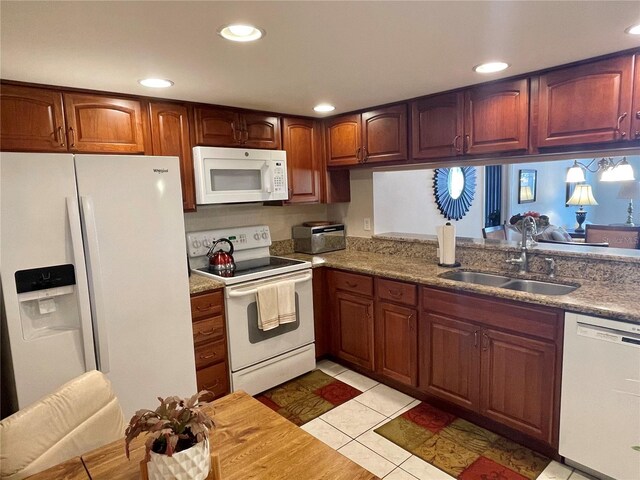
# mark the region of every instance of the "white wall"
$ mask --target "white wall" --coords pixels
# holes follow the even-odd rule
[[[373,174],[371,169],[352,169],[350,175],[351,203],[346,203],[336,204],[328,206],[328,215],[330,220],[336,220],[345,224],[348,236],[365,237],[370,237],[373,233],[375,226],[376,219],[374,218],[373,203],[374,195],[372,178]],[[364,219],[368,217],[371,221],[371,230],[368,231],[364,230]]]
[[[396,232],[426,234],[435,234],[437,226],[444,224],[447,220],[438,209],[433,192],[433,169],[420,169],[416,170],[373,172],[375,233]],[[468,213],[460,221],[452,221],[456,226],[456,235],[471,237],[481,237],[481,230],[484,225],[484,167],[476,168],[477,182],[474,200]]]

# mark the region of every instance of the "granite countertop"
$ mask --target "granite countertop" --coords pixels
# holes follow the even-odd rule
[[[225,287],[223,282],[200,275],[192,273],[189,279],[190,294],[195,294],[218,289]]]
[[[554,296],[529,293],[438,278],[438,275],[451,269],[439,267],[435,264],[411,258],[348,250],[343,250],[313,256],[305,254],[296,253],[282,256],[311,261],[314,268],[323,266],[390,278],[453,290],[483,294],[506,299],[559,308],[568,311],[633,322],[640,323],[640,309],[638,305],[638,284],[612,284],[583,280],[575,281],[570,278],[557,277],[554,282],[580,284],[578,289],[568,294]],[[526,278],[541,279],[534,275],[527,275]],[[495,273],[506,273],[496,269]],[[509,276],[519,276],[508,272]]]

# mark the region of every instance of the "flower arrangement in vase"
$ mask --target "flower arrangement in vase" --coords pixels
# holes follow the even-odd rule
[[[128,459],[131,441],[143,432],[148,433],[145,445],[148,476],[149,480],[165,480],[169,479],[200,480],[207,479],[211,466],[211,462],[208,438],[210,429],[214,427],[214,421],[200,409],[205,404],[199,399],[210,392],[202,391],[187,399],[171,396],[164,399],[159,397],[160,405],[156,410],[140,409],[132,417],[125,432],[125,450]]]
[[[534,219],[536,227],[534,231],[530,230],[526,240],[528,246],[536,245],[535,238],[538,232],[543,230],[550,225],[549,217],[534,211],[528,211],[521,214],[516,214],[511,217],[509,221],[509,228],[517,232],[518,232],[521,236],[525,217],[531,217]]]

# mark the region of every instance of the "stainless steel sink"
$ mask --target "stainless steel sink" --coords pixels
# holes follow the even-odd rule
[[[567,294],[577,289],[578,286],[554,283],[531,280],[519,279],[514,279],[500,287],[503,288],[536,294],[551,295],[562,295]]]
[[[572,285],[532,280],[521,279],[493,274],[479,272],[461,271],[449,271],[439,275],[440,278],[470,283],[507,289],[536,294],[551,295],[562,295],[567,294],[577,289],[578,285]]]
[[[510,277],[478,272],[462,271],[449,271],[439,275],[440,278],[466,282],[469,283],[498,287],[513,279]]]

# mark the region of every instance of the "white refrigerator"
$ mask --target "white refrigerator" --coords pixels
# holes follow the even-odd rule
[[[2,400],[12,399],[13,409],[22,408],[87,370],[97,369],[108,375],[127,419],[139,408],[156,408],[156,396],[191,395],[196,391],[196,381],[178,158],[174,157],[13,153],[1,153],[0,158],[0,287],[2,294]]]

